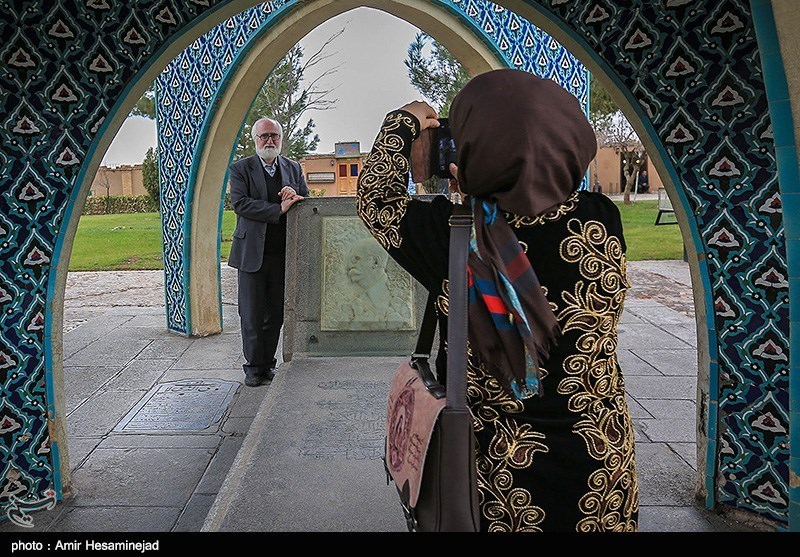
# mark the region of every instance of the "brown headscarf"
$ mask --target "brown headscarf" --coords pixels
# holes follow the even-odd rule
[[[476,196],[494,197],[501,208],[517,215],[536,216],[562,202],[577,189],[597,151],[596,137],[577,99],[553,80],[540,78],[521,70],[501,69],[480,74],[469,81],[453,100],[449,114],[449,121],[458,151],[459,182],[462,192]]]
[[[472,292],[469,313],[470,341],[487,365],[487,371],[522,399],[542,391],[537,371],[539,362],[547,358],[560,333],[558,323],[540,286],[533,267],[529,267],[513,232],[498,208],[514,214],[535,217],[563,202],[578,188],[597,149],[596,137],[577,99],[555,82],[520,70],[503,69],[483,73],[469,81],[453,100],[449,114],[450,125],[457,148],[459,185],[472,204],[475,222],[474,240],[469,259]],[[498,307],[494,300],[500,297],[504,303]],[[521,260],[525,260],[525,269],[520,269]],[[481,298],[487,303],[474,303]]]

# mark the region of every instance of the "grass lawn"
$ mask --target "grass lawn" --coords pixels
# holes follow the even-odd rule
[[[652,260],[683,260],[683,241],[677,224],[654,226],[655,220],[658,213],[657,206],[657,200],[641,200],[627,206],[620,202],[616,203],[620,210],[623,223],[623,231],[627,247],[627,257],[629,261]],[[673,222],[675,217],[670,215],[662,218],[662,222]]]
[[[162,237],[160,217],[159,213],[133,213],[134,214],[86,215],[81,217],[73,246],[69,267],[70,271],[132,270],[162,269]],[[235,214],[227,210],[223,215],[223,225],[221,251],[222,258],[226,260],[230,250],[231,237],[235,224]]]
[[[137,214],[87,215],[81,217],[75,239],[69,266],[69,271],[129,270],[162,269],[162,238],[160,216],[156,213],[135,213]],[[629,260],[683,259],[683,245],[678,225],[654,226],[657,210],[657,201],[646,200],[626,206],[620,202],[618,206],[621,212]],[[235,224],[235,214],[227,210],[223,215],[221,258],[226,260],[230,250],[231,237]]]

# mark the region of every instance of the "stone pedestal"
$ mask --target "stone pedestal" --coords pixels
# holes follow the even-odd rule
[[[391,259],[369,233],[356,214],[355,198],[349,197],[309,198],[297,205],[289,212],[287,247],[286,298],[283,351],[284,360],[289,361],[294,357],[348,355],[410,355],[414,348],[427,297],[427,290]]]

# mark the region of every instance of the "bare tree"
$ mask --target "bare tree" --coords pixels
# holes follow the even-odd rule
[[[646,151],[630,123],[620,110],[613,113],[596,117],[592,123],[596,133],[599,147],[610,147],[621,157],[623,177],[624,178],[623,199],[624,204],[631,204],[630,194],[636,188],[636,179],[646,158]]]
[[[312,133],[315,126],[312,118],[302,127],[301,120],[308,111],[316,110],[320,111],[333,108],[338,100],[329,98],[336,87],[324,87],[321,82],[337,72],[339,65],[330,67],[303,86],[303,82],[306,72],[331,58],[336,52],[324,53],[328,46],[345,31],[344,27],[327,39],[320,48],[304,61],[304,52],[300,44],[293,46],[270,73],[258,94],[246,118],[237,147],[237,158],[252,153],[254,148],[250,130],[254,122],[259,118],[267,116],[276,120],[281,124],[284,134],[282,153],[296,161],[315,149],[319,141],[319,136]]]
[[[110,196],[111,182],[108,173],[107,167],[101,167],[99,171],[99,178],[98,183],[106,190],[105,213],[108,214],[111,212],[111,201]]]
[[[634,190],[641,166],[646,161],[646,151],[630,123],[608,93],[592,74],[590,82],[590,120],[597,137],[599,148],[610,147],[621,157],[624,182],[623,193],[623,200],[625,204],[631,204],[630,193]],[[595,158],[594,182],[598,182],[597,171],[597,162]]]

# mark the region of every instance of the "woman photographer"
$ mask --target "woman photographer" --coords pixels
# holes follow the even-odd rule
[[[627,288],[625,246],[619,211],[604,195],[578,190],[597,148],[595,136],[577,100],[555,82],[511,69],[491,71],[474,77],[454,99],[448,117],[458,151],[451,184],[472,208],[474,221],[468,266],[470,280],[468,394],[478,443],[477,462],[482,531],[637,531],[638,493],[634,449],[634,433],[626,403],[624,381],[616,356],[617,328]],[[436,112],[427,104],[416,100],[387,115],[358,180],[358,214],[389,255],[437,297],[437,311],[444,340],[447,314],[448,221],[454,205],[445,195],[426,201],[410,198],[407,189],[411,143],[426,128],[439,126]],[[437,371],[445,370],[443,341],[437,357]]]

